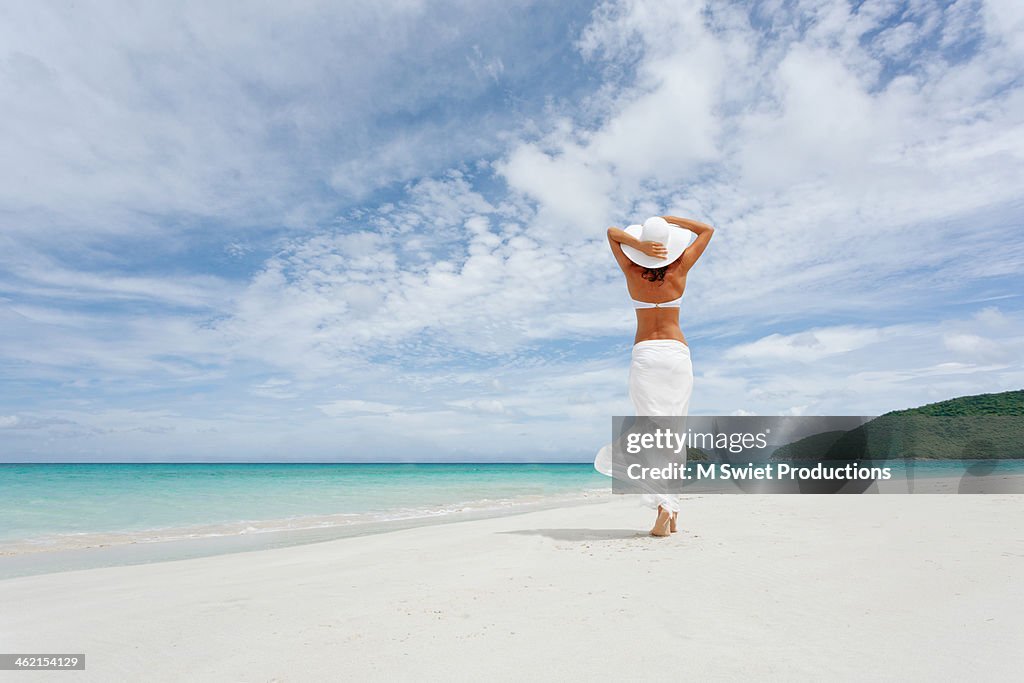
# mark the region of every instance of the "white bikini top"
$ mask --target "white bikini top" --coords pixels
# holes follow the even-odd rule
[[[682,294],[676,299],[671,301],[658,303],[641,301],[634,299],[632,299],[635,309],[644,308],[658,308],[681,307]]]

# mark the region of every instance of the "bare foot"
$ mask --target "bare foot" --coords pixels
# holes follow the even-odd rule
[[[669,511],[659,506],[658,509],[658,516],[654,526],[650,532],[650,535],[657,537],[664,537],[670,535],[671,516]]]
[[[673,512],[671,516],[670,523],[670,533],[677,533],[677,524],[678,512]]]

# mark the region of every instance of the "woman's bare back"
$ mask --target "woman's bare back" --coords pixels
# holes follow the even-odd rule
[[[634,264],[624,271],[630,296],[635,300],[656,303],[673,301],[683,295],[686,283],[686,274],[678,260],[668,266],[663,280],[652,282],[642,277],[646,269]],[[637,327],[634,343],[646,340],[659,339],[675,339],[685,344],[686,340],[681,330],[679,320],[680,307],[667,307],[663,308],[636,308]]]

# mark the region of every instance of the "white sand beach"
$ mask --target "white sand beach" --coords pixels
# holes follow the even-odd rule
[[[1024,590],[1024,499],[1016,495],[831,496],[685,495],[679,533],[661,540],[644,535],[654,516],[632,497],[612,496],[593,504],[410,529],[294,547],[150,564],[37,575],[0,581],[0,652],[86,653],[85,672],[0,672],[0,680],[67,681],[185,681],[460,680],[707,679],[812,680],[1012,680],[1024,669]]]

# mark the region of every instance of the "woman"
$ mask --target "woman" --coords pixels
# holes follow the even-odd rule
[[[607,232],[610,247],[623,274],[636,311],[637,327],[632,354],[629,378],[629,389],[636,416],[687,415],[693,379],[689,348],[679,325],[679,311],[688,273],[705,250],[714,232],[711,226],[692,220],[669,216],[649,218],[642,226],[634,225],[624,230],[611,226]],[[650,535],[662,537],[676,531],[679,506],[677,495],[644,494],[644,503],[657,508],[658,515]],[[595,468],[611,477],[611,446],[605,446],[595,461]],[[697,237],[690,243],[691,236],[687,231],[694,233]]]

